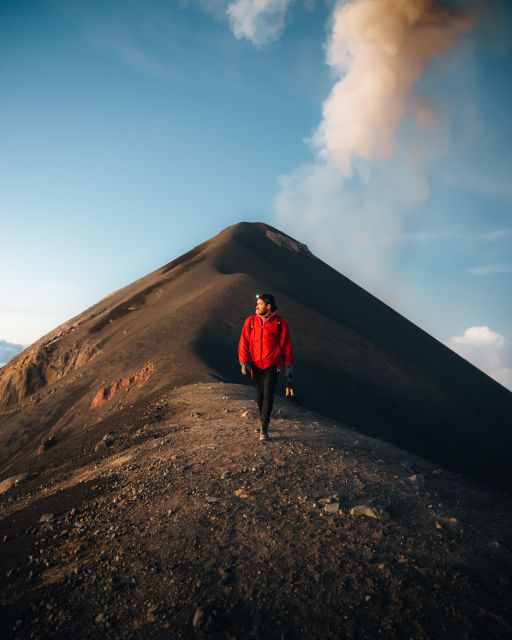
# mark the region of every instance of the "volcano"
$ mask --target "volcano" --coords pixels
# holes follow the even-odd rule
[[[264,223],[241,223],[231,227],[146,276],[118,290],[34,343],[0,370],[0,478],[17,473],[44,451],[51,448],[56,459],[106,419],[162,392],[201,382],[244,383],[237,360],[237,345],[243,321],[253,310],[255,292],[264,290],[274,293],[280,312],[289,321],[295,354],[295,387],[304,406],[364,434],[384,440],[472,478],[509,491],[512,487],[507,460],[512,442],[512,393],[376,298],[313,255],[303,243]]]

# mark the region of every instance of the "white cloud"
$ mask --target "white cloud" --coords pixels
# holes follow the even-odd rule
[[[448,341],[447,346],[504,386],[512,391],[512,347],[502,335],[494,332],[488,326],[475,326],[467,329],[463,335],[453,337]]]
[[[284,28],[286,12],[291,0],[236,0],[228,5],[227,12],[234,35],[239,39],[245,38],[249,40],[256,46],[260,47],[278,40]]]

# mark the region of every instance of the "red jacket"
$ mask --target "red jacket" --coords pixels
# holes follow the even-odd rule
[[[239,362],[253,363],[260,368],[267,368],[271,366],[281,367],[293,363],[293,351],[287,321],[274,311],[268,318],[262,318],[254,313],[246,319],[240,338],[238,349]]]

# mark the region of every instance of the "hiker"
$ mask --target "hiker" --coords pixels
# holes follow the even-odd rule
[[[273,295],[266,293],[256,295],[256,312],[246,319],[241,334],[238,349],[238,353],[241,370],[243,375],[251,375],[254,381],[261,425],[259,432],[261,441],[269,440],[268,429],[273,403],[274,392],[277,381],[279,371],[284,365],[284,371],[287,382],[291,379],[292,371],[293,354],[288,325],[285,319],[276,313],[277,306]]]

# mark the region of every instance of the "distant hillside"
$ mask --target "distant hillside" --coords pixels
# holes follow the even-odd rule
[[[21,344],[11,343],[4,340],[0,339],[0,368],[6,364],[16,355],[21,352],[25,347]]]

